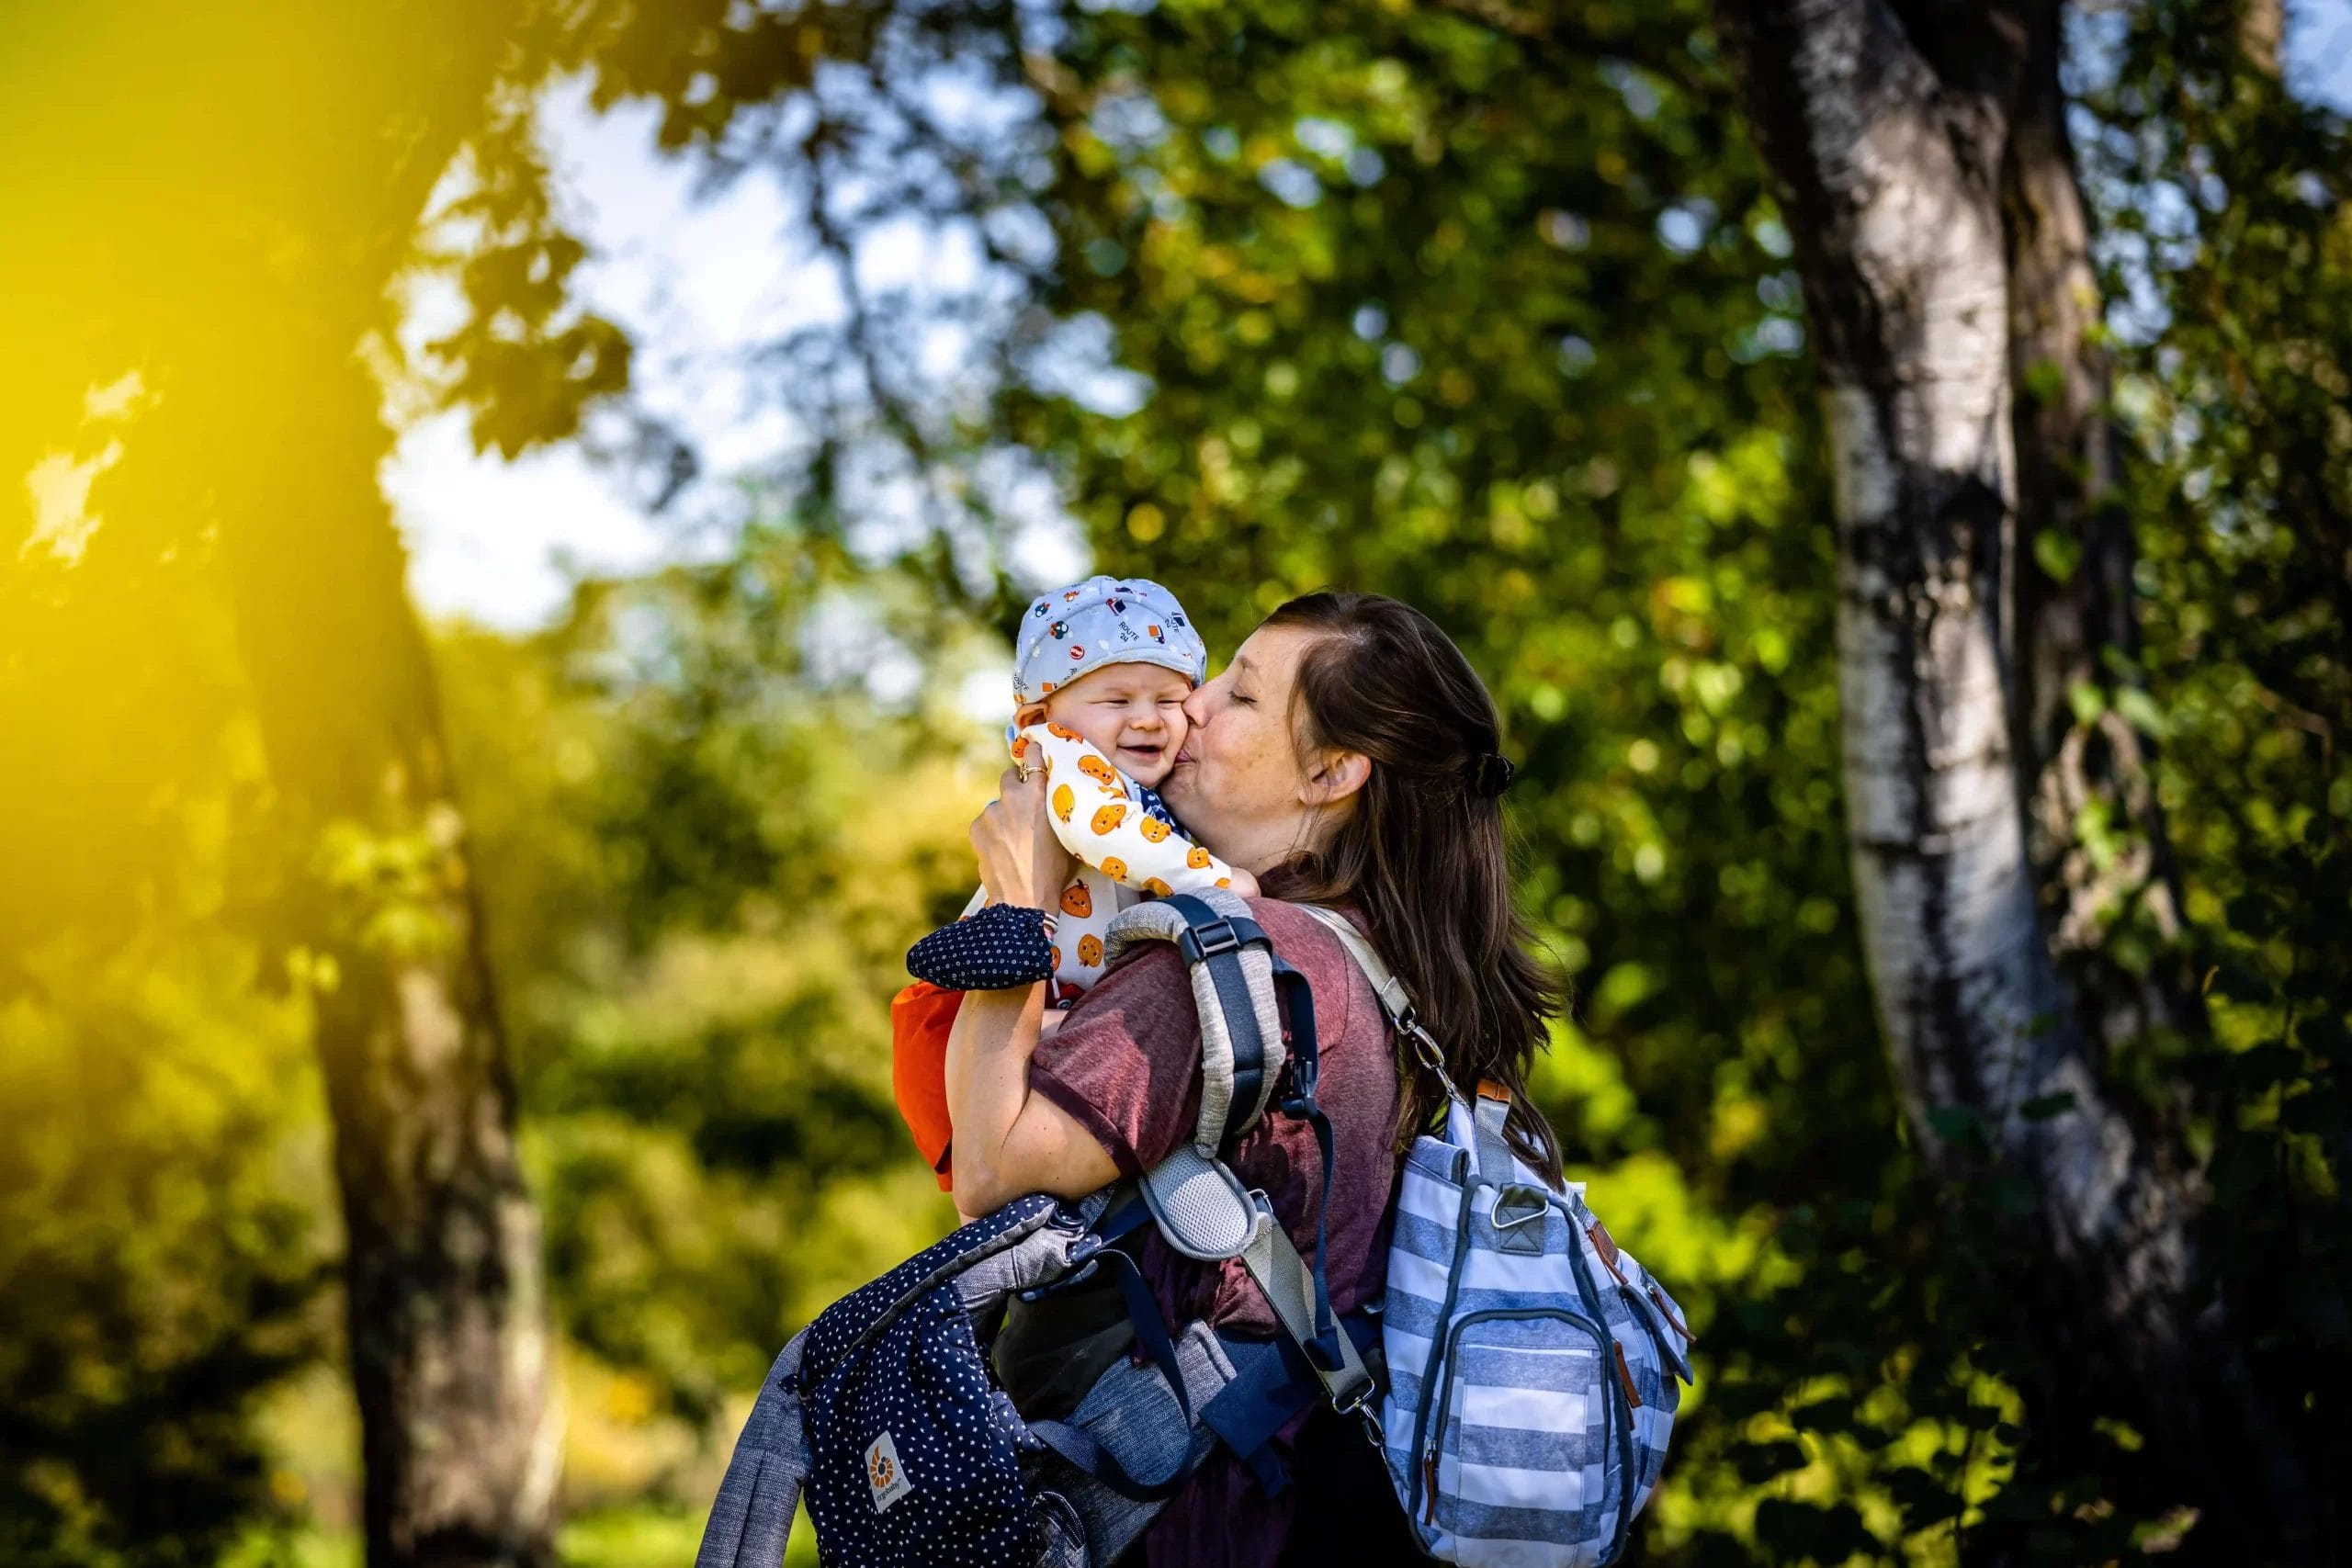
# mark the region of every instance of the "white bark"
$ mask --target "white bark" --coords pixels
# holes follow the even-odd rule
[[[2057,77],[2058,0],[1984,0],[1966,7],[1913,0],[1718,0],[1718,14],[1745,75],[1750,115],[1798,248],[1831,446],[1839,561],[1838,632],[1849,842],[1873,999],[1911,1124],[1947,1177],[2024,1181],[2031,1204],[1984,1259],[2015,1309],[2001,1332],[2019,1349],[2041,1461],[2062,1473],[2098,1471],[2114,1454],[2089,1417],[2120,1415],[2145,1438],[2134,1506],[2195,1501],[2216,1544],[2310,1540],[2308,1489],[2219,1312],[2193,1292],[2197,1186],[2186,1151],[2136,1122],[2101,1080],[2098,1041],[2131,1021],[2175,1015],[2128,997],[2088,1029],[2046,931],[2023,784],[2046,770],[2044,726],[2022,721],[2053,689],[2041,666],[2130,637],[2129,573],[2098,578],[2071,629],[2018,572],[2020,508],[2048,526],[2067,483],[2095,490],[2102,474],[2074,475],[2075,442],[2052,439],[2051,409],[2019,427],[2013,377],[2065,349],[2075,301],[2049,295],[2089,276],[2069,246],[2082,221]],[[1989,1162],[1938,1139],[1938,1110],[1973,1111],[1990,1140]],[[2055,846],[2071,846],[2074,824],[2043,817]]]
[[[1955,85],[1922,56],[1887,0],[1814,0],[1764,10],[1758,100],[1771,105],[1765,133],[1791,192],[1819,349],[1839,541],[1838,653],[1849,842],[1873,999],[1907,1111],[1931,1154],[1946,1155],[1928,1114],[1946,1106],[1976,1111],[2002,1163],[2037,1180],[2046,1247],[2096,1303],[2089,1316],[2162,1341],[2173,1336],[2168,1306],[2187,1282],[2188,1249],[2180,1208],[2169,1190],[2149,1181],[2135,1131],[2103,1092],[2038,915],[2011,727],[2018,471],[2011,409],[2008,273],[1998,178],[2007,128],[1995,70],[1974,61],[1975,81]],[[2074,1109],[2028,1119],[2020,1108],[2064,1093]]]

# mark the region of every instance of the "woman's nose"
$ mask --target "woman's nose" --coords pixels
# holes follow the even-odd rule
[[[1181,705],[1187,717],[1188,723],[1192,728],[1198,728],[1207,723],[1207,706],[1205,699],[1206,686],[1199,686],[1189,693]]]

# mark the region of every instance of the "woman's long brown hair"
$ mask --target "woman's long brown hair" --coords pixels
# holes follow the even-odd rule
[[[1498,718],[1492,698],[1454,643],[1419,609],[1383,595],[1321,592],[1289,601],[1264,623],[1317,634],[1301,659],[1294,692],[1294,722],[1303,745],[1362,753],[1372,765],[1354,808],[1323,846],[1279,868],[1267,891],[1295,901],[1351,906],[1363,917],[1374,945],[1408,987],[1423,1024],[1442,1045],[1447,1074],[1465,1095],[1493,1078],[1512,1091],[1509,1137],[1518,1154],[1556,1183],[1562,1179],[1558,1139],[1524,1092],[1536,1052],[1547,1043],[1546,1021],[1566,1007],[1565,984],[1532,954],[1532,937],[1511,896],[1500,799],[1472,788],[1475,760],[1499,751]],[[1445,1092],[1401,1039],[1397,1054],[1406,1138],[1442,1114]]]

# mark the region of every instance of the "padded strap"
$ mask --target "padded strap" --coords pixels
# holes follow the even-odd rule
[[[1285,1333],[1298,1345],[1333,1406],[1349,1413],[1360,1407],[1374,1392],[1373,1381],[1351,1337],[1342,1331],[1330,1335],[1330,1345],[1338,1354],[1329,1368],[1316,1356],[1317,1306],[1313,1274],[1261,1197],[1258,1200],[1264,1216],[1241,1257],[1246,1268],[1266,1296]],[[1322,1309],[1329,1312],[1328,1296]]]
[[[1213,1114],[1204,1092],[1193,1142],[1203,1155],[1216,1155],[1216,1149],[1247,1133],[1265,1111],[1265,1098],[1282,1072],[1282,1022],[1272,989],[1272,944],[1239,898],[1214,905],[1198,894],[1173,894],[1161,900],[1185,919],[1185,929],[1176,933],[1176,946],[1193,973],[1193,992],[1202,1003],[1202,1040],[1209,1033],[1209,997],[1214,997],[1232,1063],[1232,1090],[1222,1114]],[[1202,973],[1209,976],[1209,988],[1199,984]]]
[[[1218,1261],[1239,1256],[1260,1218],[1245,1189],[1221,1160],[1204,1157],[1192,1144],[1181,1144],[1142,1179],[1143,1204],[1170,1247],[1180,1254],[1202,1261]]]
[[[1316,1137],[1321,1163],[1320,1190],[1317,1198],[1316,1259],[1313,1270],[1313,1337],[1302,1348],[1317,1369],[1335,1371],[1342,1369],[1342,1351],[1332,1316],[1328,1275],[1328,1223],[1335,1159],[1333,1132],[1317,1099],[1319,1076],[1319,1042],[1311,987],[1303,975],[1276,956],[1276,980],[1289,1005],[1289,1039],[1292,1048],[1287,1097],[1280,1107],[1285,1115],[1306,1122]]]
[[[1187,1483],[1193,1469],[1182,1453],[1170,1474],[1144,1481],[1130,1474],[1117,1458],[1091,1434],[1078,1427],[1060,1421],[1035,1421],[1027,1423],[1029,1431],[1067,1461],[1096,1482],[1122,1496],[1136,1502],[1158,1502],[1172,1496]]]
[[[1286,1063],[1270,943],[1243,900],[1227,891],[1177,895],[1135,906],[1117,916],[1106,937],[1106,962],[1115,963],[1143,941],[1175,942],[1185,962],[1202,1028],[1202,1101],[1193,1144],[1204,1156],[1214,1157],[1218,1148],[1252,1126],[1262,1113]]]

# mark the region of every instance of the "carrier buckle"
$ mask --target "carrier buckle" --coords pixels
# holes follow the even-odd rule
[[[1221,917],[1197,925],[1189,925],[1178,934],[1177,946],[1188,962],[1196,964],[1215,955],[1239,950],[1242,943],[1228,919]]]

